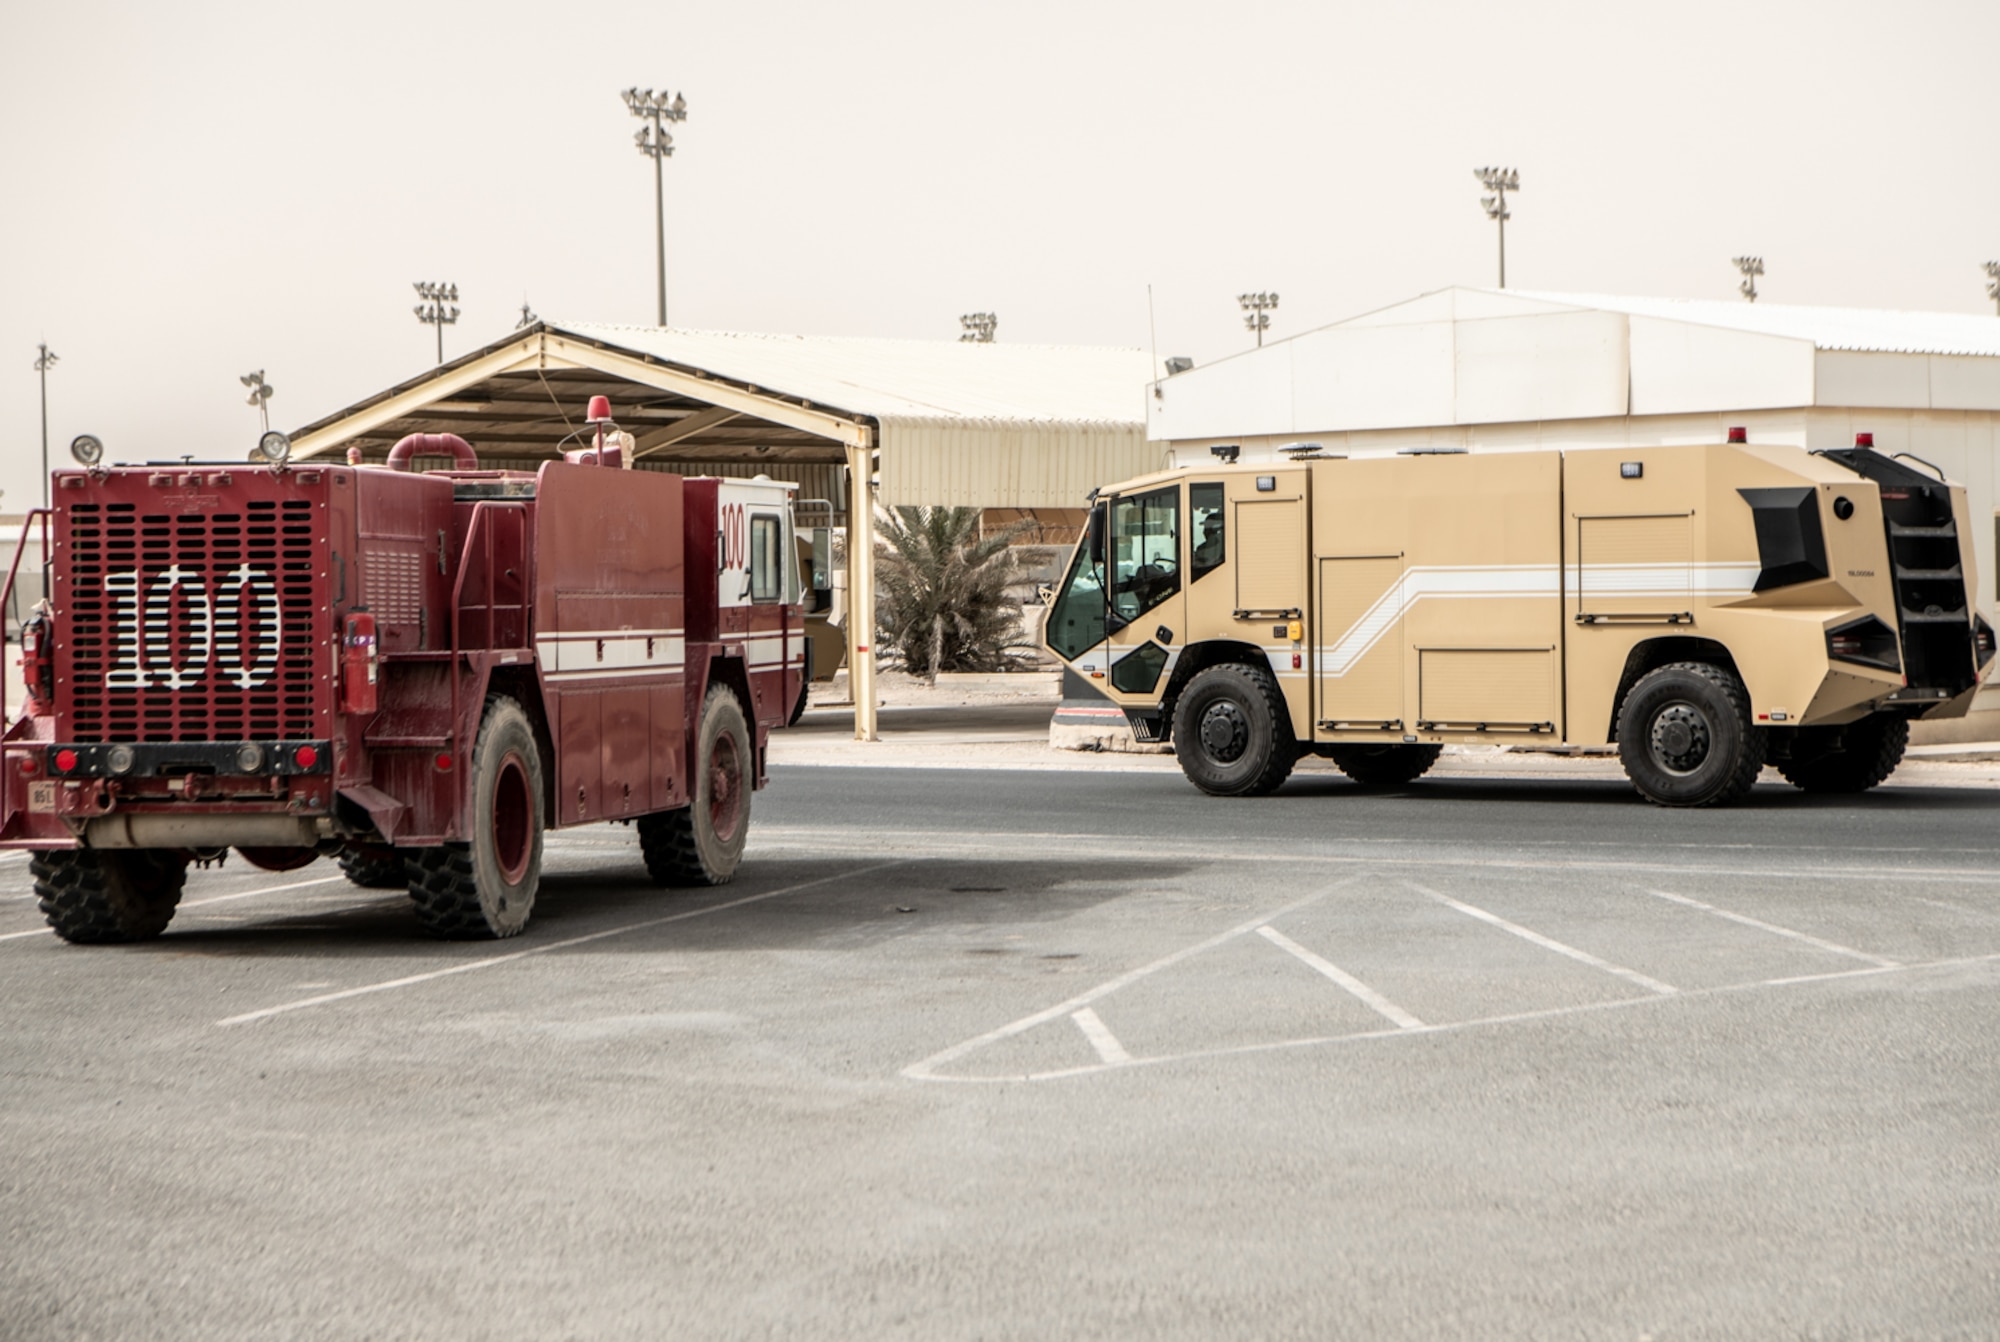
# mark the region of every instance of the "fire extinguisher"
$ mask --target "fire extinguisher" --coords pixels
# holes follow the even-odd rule
[[[345,615],[342,660],[342,706],[345,713],[372,714],[378,709],[379,652],[374,615],[362,609]]]
[[[44,706],[53,699],[53,668],[49,645],[52,623],[46,610],[39,610],[24,623],[20,632],[21,662],[25,686],[29,694]]]

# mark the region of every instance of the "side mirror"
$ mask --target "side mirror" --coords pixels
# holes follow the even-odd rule
[[[1087,521],[1087,537],[1089,560],[1095,566],[1102,566],[1105,559],[1105,506],[1100,503],[1092,508]]]
[[[831,590],[832,546],[831,528],[824,526],[813,528],[811,555],[811,587],[816,592],[826,592]]]

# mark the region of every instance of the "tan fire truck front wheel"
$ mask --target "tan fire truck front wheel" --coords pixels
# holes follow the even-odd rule
[[[1745,795],[1754,784],[1765,757],[1765,735],[1752,722],[1747,692],[1739,679],[1728,670],[1705,663],[1682,662],[1666,664],[1648,673],[1632,687],[1618,713],[1618,748],[1623,765],[1636,790],[1658,805],[1687,807],[1727,804]]]
[[[727,883],[739,867],[749,828],[753,778],[750,739],[742,708],[735,694],[725,686],[713,685],[705,696],[697,733],[698,752],[690,806],[640,817],[637,823],[645,865],[654,882],[666,886],[712,886]]]
[[[1173,747],[1184,773],[1199,789],[1216,796],[1258,796],[1274,791],[1290,775],[1299,749],[1284,699],[1272,674],[1262,666],[1235,663],[1212,666],[1196,674],[1180,695],[1173,722]]]
[[[409,889],[420,923],[435,935],[449,939],[505,938],[521,933],[529,921],[539,884],[545,822],[541,762],[529,718],[515,700],[497,695],[488,698],[472,757],[472,843],[405,850]]]
[[[145,940],[158,936],[171,921],[182,894],[188,860],[184,855],[160,850],[109,850],[74,849],[34,853],[30,867],[41,911],[59,938],[78,944],[108,944]]]

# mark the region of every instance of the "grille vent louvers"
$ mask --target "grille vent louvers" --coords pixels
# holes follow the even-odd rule
[[[58,723],[59,734],[78,743],[113,741],[168,742],[318,738],[316,667],[314,504],[308,499],[233,500],[230,511],[176,514],[148,511],[131,502],[70,504],[63,625],[70,663],[67,723]],[[242,686],[216,658],[216,623],[179,598],[151,603],[147,593],[162,572],[178,568],[185,582],[257,606],[248,647],[238,651],[246,662],[263,658],[256,684]],[[268,575],[272,595],[258,600],[240,594],[236,571],[245,566]],[[178,665],[205,667],[177,687],[153,671],[162,650]],[[149,675],[132,670],[138,649],[145,646]],[[272,613],[283,637],[271,658]]]

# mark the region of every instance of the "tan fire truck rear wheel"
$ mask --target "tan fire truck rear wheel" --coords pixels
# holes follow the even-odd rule
[[[698,748],[691,806],[644,816],[637,821],[642,851],[649,875],[659,884],[669,886],[713,886],[729,882],[740,863],[749,827],[754,766],[747,725],[737,696],[724,685],[711,686],[704,701],[697,734]]]
[[[489,696],[471,761],[473,835],[471,844],[406,850],[409,888],[420,922],[435,935],[449,939],[505,938],[520,933],[529,922],[539,883],[545,821],[542,767],[530,720],[514,699]]]
[[[1681,662],[1664,665],[1646,674],[1631,688],[1618,714],[1618,747],[1623,766],[1636,789],[1651,801],[1664,806],[1689,807],[1729,804],[1749,792],[1764,762],[1766,738],[1752,723],[1747,692],[1734,673],[1706,663]]]
[[[1377,744],[1357,744],[1327,747],[1326,754],[1340,770],[1356,783],[1372,786],[1397,786],[1411,782],[1428,772],[1439,759],[1442,749],[1441,745]]]
[[[1295,764],[1299,748],[1290,728],[1290,716],[1275,679],[1265,667],[1234,663],[1214,666],[1198,672],[1181,693],[1174,716],[1173,745],[1184,773],[1201,791],[1220,796],[1252,796],[1268,794],[1284,782]]]
[[[1909,720],[1896,715],[1878,713],[1843,727],[1797,728],[1789,758],[1773,761],[1775,769],[1789,782],[1809,793],[1860,793],[1884,781],[1899,765],[1909,742]]]
[[[187,865],[185,856],[158,850],[103,850],[77,849],[35,853],[30,866],[42,913],[58,936],[78,944],[107,944],[145,940],[158,936],[171,921],[182,894]]]

